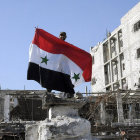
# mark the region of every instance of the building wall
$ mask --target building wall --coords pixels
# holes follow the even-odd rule
[[[5,92],[0,90],[0,121],[3,121],[8,122],[10,118],[10,112],[13,108],[17,106],[18,102],[17,104],[17,99],[15,99],[16,98],[6,94],[9,92]],[[14,102],[13,100],[14,99]]]
[[[124,89],[136,89],[139,87],[140,83],[140,30],[140,3],[138,3],[138,4],[122,17],[120,26],[113,31],[113,32],[108,34],[107,38],[102,42],[98,43],[96,46],[91,48],[91,55],[93,56],[92,77],[91,88],[92,86],[92,92],[107,91],[111,90]]]
[[[140,3],[138,3],[135,7],[130,10],[123,18],[122,16],[121,22],[123,30],[123,38],[125,46],[124,47],[126,50],[126,67],[128,68],[126,72],[126,76],[128,77],[128,87],[132,89],[136,89],[138,87],[134,85],[136,84],[135,83],[139,84],[138,83],[140,76],[140,58],[137,58],[137,49],[140,48],[140,32],[139,28],[136,32],[134,29],[134,25],[139,21],[140,21]]]
[[[2,95],[0,95],[0,120],[1,122],[4,118],[4,99]]]
[[[91,52],[93,55],[93,60],[92,64],[93,62],[92,68],[92,72],[93,70],[92,75],[92,79],[91,84],[93,87],[92,91],[94,92],[95,91],[101,90],[104,85],[104,76],[103,72],[104,74],[103,65],[103,61],[102,46],[101,48],[99,43],[98,46],[94,47],[95,48],[92,48]]]

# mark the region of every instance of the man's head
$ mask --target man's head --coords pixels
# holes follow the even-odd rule
[[[65,40],[67,36],[66,37],[66,32],[60,32],[59,38],[62,40]]]

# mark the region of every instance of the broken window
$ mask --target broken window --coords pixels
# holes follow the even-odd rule
[[[119,42],[119,46],[122,47],[123,47],[123,41],[121,39]]]
[[[106,86],[106,91],[111,91],[111,86],[107,87]]]
[[[121,60],[124,60],[124,57],[123,52],[120,57]]]
[[[115,51],[115,47],[114,45],[111,49],[112,53]]]
[[[117,75],[118,73],[118,71],[117,66],[114,70],[114,74]]]
[[[138,88],[140,88],[140,77],[138,80]]]
[[[115,83],[113,86],[114,91],[118,90],[120,86],[119,83]]]
[[[115,57],[117,53],[116,48],[116,42],[117,40],[114,34],[113,38],[112,36],[110,40],[111,50],[111,57]]]
[[[135,22],[133,29],[134,27],[134,32],[138,31],[140,28],[140,21],[139,20],[136,24]]]
[[[128,85],[126,81],[126,78],[122,79],[122,89],[127,90],[128,89]]]
[[[104,67],[105,80],[105,85],[106,85],[110,83],[110,74],[109,76],[110,72],[110,65],[108,64],[107,63]]]
[[[118,34],[118,38],[119,50],[121,52],[123,47],[123,43],[122,34],[122,30],[119,30]]]
[[[137,86],[135,87],[140,88],[140,79],[139,77],[138,82],[135,83],[134,86]]]
[[[123,62],[122,69],[125,70],[125,64]]]
[[[125,76],[124,75],[125,66],[124,55],[124,54],[122,54],[124,53],[120,54],[120,63],[121,73],[121,77]]]
[[[137,51],[137,58],[140,58],[140,48],[138,48]]]
[[[118,79],[118,57],[112,60],[112,81],[117,81]]]
[[[103,50],[104,62],[107,62],[109,59],[109,53],[108,42],[107,42],[103,44]]]
[[[113,61],[112,59],[112,64],[115,65],[117,64],[117,60],[115,58]]]

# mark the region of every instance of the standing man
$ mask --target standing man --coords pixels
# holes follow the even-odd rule
[[[59,38],[64,41],[65,41],[65,40],[67,36],[66,37],[66,32],[60,32]],[[51,92],[53,90],[51,89],[47,89],[46,88],[47,92]]]
[[[67,37],[66,32],[60,32],[59,36],[59,40],[60,39],[64,41],[65,41],[65,40]],[[71,93],[64,93],[64,95],[63,96],[67,98],[71,98],[74,97],[74,93],[75,92]],[[46,88],[47,92],[51,92],[53,90],[51,89],[47,89]],[[73,90],[74,91],[74,88]]]

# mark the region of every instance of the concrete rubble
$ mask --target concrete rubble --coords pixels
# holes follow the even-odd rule
[[[89,121],[85,119],[80,117],[78,114],[78,108],[82,107],[85,103],[83,101],[77,100],[79,101],[74,101],[70,99],[65,99],[57,98],[52,94],[47,96],[49,97],[43,98],[47,101],[44,103],[44,107],[50,106],[49,109],[49,117],[43,121],[37,122],[36,124],[32,125],[27,125],[26,128],[26,140],[70,140],[91,140],[91,126]]]
[[[134,138],[140,136],[140,98],[138,90],[122,90],[106,92],[89,93],[79,99],[76,97],[69,99],[64,98],[57,96],[60,94],[54,94],[54,93],[46,95],[46,91],[41,91],[33,90],[35,91],[21,90],[1,90],[0,93],[1,105],[0,112],[1,112],[0,116],[1,120],[0,127],[0,139],[10,140],[8,138],[24,139],[30,140],[43,139],[59,139],[63,140],[67,139],[84,140],[91,140],[91,131],[92,133],[92,138],[107,138],[105,139],[114,138],[121,138],[125,136],[130,138]],[[4,107],[6,100],[7,102],[6,107]],[[9,108],[5,112],[5,108]]]

